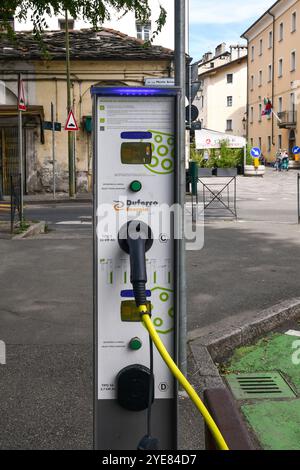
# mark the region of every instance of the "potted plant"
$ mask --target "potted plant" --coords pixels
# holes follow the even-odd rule
[[[190,153],[190,157],[191,161],[196,162],[197,162],[198,166],[199,166],[198,171],[198,176],[201,177],[211,177],[213,174],[213,169],[209,164],[209,159],[205,158],[206,156],[203,151],[197,151],[194,146],[191,146]]]
[[[216,176],[223,177],[232,177],[237,176],[237,168],[240,162],[240,151],[236,149],[232,149],[228,147],[228,143],[226,140],[221,142],[221,145],[218,158],[215,161],[215,168],[216,168],[215,172]]]

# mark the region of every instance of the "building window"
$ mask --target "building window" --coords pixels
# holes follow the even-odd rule
[[[226,131],[232,131],[233,129],[233,125],[232,125],[233,123],[231,119],[230,119],[226,121]]]
[[[280,23],[279,28],[279,41],[283,41],[284,33],[284,24],[282,23]]]
[[[262,140],[260,136],[258,140],[259,143],[259,147],[262,151]]]
[[[232,84],[233,82],[233,74],[227,74],[227,82],[228,84]]]
[[[253,138],[251,138],[250,141],[251,147],[253,147]]]
[[[255,49],[253,45],[251,48],[251,61],[254,61],[255,51]]]
[[[282,149],[282,135],[278,135],[278,149]]]
[[[283,75],[283,59],[279,59],[278,66],[278,76],[280,79]]]
[[[204,106],[204,97],[202,94],[201,99],[201,107],[203,110]]]
[[[283,101],[282,97],[279,97],[278,100],[278,112],[280,112],[280,114],[283,110]]]
[[[254,75],[252,75],[250,79],[250,86],[252,92],[254,88]]]
[[[292,51],[291,54],[291,72],[295,71],[296,69],[296,51]]]
[[[259,104],[259,112],[258,121],[261,122],[262,120],[262,104]]]
[[[66,28],[66,23],[65,19],[59,19],[58,21],[58,25],[60,30],[65,30]],[[73,19],[68,19],[68,30],[70,31],[74,30],[75,23]]]
[[[254,114],[254,110],[253,106],[251,106],[250,111],[250,124],[253,124]]]
[[[259,84],[260,88],[262,85],[263,77],[263,73],[261,69],[259,72]]]
[[[271,63],[268,67],[268,81],[271,82],[272,80],[272,67]]]
[[[227,96],[227,105],[228,107],[232,107],[233,105],[233,97],[231,96]]]
[[[290,96],[290,111],[294,112],[296,108],[296,106],[295,93],[291,93]]]
[[[297,27],[297,14],[295,11],[292,15],[292,24],[291,31],[292,33],[296,31]]]
[[[260,39],[259,44],[259,55],[261,56],[263,53],[263,41],[264,40]]]
[[[144,24],[140,22],[136,22],[136,30],[137,38],[141,40],[148,41],[150,40],[151,34],[151,22],[148,22]]]
[[[271,152],[271,136],[268,136],[268,152]]]
[[[271,30],[269,33],[269,48],[270,50],[273,46],[273,33]]]

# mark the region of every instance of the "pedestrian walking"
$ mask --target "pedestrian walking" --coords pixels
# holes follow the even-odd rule
[[[289,169],[289,154],[287,150],[285,150],[282,155],[281,165],[281,169],[285,169],[287,172]]]
[[[282,149],[278,149],[277,154],[276,152],[276,156],[275,169],[280,172],[281,172],[282,166],[282,162],[283,154]]]

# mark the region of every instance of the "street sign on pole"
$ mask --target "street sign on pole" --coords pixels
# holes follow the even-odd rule
[[[292,150],[293,154],[296,155],[300,154],[300,147],[298,146],[294,146]]]
[[[70,67],[71,69],[70,54],[70,43],[69,30],[68,11],[66,8],[65,13],[65,32],[66,54],[66,64],[67,86],[67,110],[69,114],[72,109],[72,101],[71,97],[72,93],[71,91],[72,87],[71,74]],[[76,170],[74,150],[74,140],[75,134],[72,132],[68,132],[68,158],[69,180],[69,195],[72,199],[76,194]]]
[[[168,87],[175,86],[175,79],[173,78],[145,78],[145,86],[164,86]]]
[[[261,155],[261,149],[257,147],[254,147],[250,150],[252,151],[250,152],[252,157],[255,158],[259,158]]]
[[[74,114],[72,110],[70,110],[65,127],[65,131],[78,131],[79,129],[79,128],[76,121]]]

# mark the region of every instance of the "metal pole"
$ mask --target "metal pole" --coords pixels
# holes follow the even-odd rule
[[[298,215],[298,224],[300,224],[300,173],[298,173],[297,184],[297,199]]]
[[[70,197],[75,197],[75,172],[74,149],[74,139],[73,132],[68,131],[68,155],[69,177],[69,193]],[[69,39],[68,16],[68,12],[69,11],[65,10],[65,23],[66,45],[66,61],[67,83],[67,103],[68,113],[72,110],[71,98],[71,89],[70,66],[70,48]]]
[[[175,0],[174,7],[175,5],[175,85],[182,89],[178,112],[177,135],[177,143],[179,163],[179,169],[177,177],[177,182],[179,194],[178,201],[184,214],[185,198],[185,180],[186,176],[185,165],[185,147],[186,143],[185,138],[185,98],[186,76],[186,11],[185,0]],[[186,281],[185,248],[184,225],[184,220],[182,226],[182,231],[181,235],[182,239],[179,247],[178,274],[177,285],[179,297],[178,305],[179,317],[179,364],[184,374],[187,374],[187,320],[186,297]]]
[[[12,175],[10,175],[10,195],[11,213],[11,234],[13,234],[14,230],[14,208],[13,203],[14,205],[13,190],[13,183],[12,179],[13,179]]]
[[[188,82],[189,98],[188,96],[189,104],[189,114],[188,125],[189,129],[191,129],[192,123],[192,65],[190,62],[188,69],[189,76],[188,78]],[[189,0],[187,0],[186,17],[188,25],[189,25],[190,19],[190,4]],[[190,53],[190,44],[189,35],[188,33],[186,40],[187,38],[187,51],[189,55]]]
[[[244,148],[244,166],[243,170],[245,174],[245,167],[247,163],[247,143]]]
[[[20,218],[21,224],[23,221],[23,213],[24,203],[23,199],[24,191],[24,175],[23,152],[23,129],[22,116],[22,112],[19,108],[18,113],[18,151],[19,155],[20,175]],[[18,94],[20,98],[21,84],[21,74],[19,74],[18,77]]]
[[[52,102],[51,103],[51,112],[52,132],[52,153],[53,173],[53,199],[57,198],[56,197],[56,172],[55,163],[56,165],[55,158],[55,127],[54,110],[54,106]]]
[[[190,130],[192,129],[192,92],[192,64],[190,64],[189,67],[189,121],[188,125]]]
[[[3,193],[3,153],[4,153],[2,149],[4,148],[3,135],[1,131],[0,136],[1,145],[0,150],[0,201],[2,201],[4,200]]]

